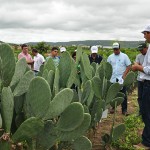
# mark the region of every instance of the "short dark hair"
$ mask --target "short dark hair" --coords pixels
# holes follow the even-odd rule
[[[24,47],[28,47],[28,45],[26,44],[22,44],[21,46],[22,50]]]
[[[35,47],[34,49],[33,47],[32,52],[38,53],[38,51]]]
[[[56,47],[52,47],[51,51],[58,50],[58,48]]]

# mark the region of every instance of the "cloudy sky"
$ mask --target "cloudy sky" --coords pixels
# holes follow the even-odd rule
[[[143,35],[139,32],[148,24],[150,24],[150,1],[148,0],[41,0],[0,0],[0,41],[10,42],[17,43],[45,41],[53,42],[62,41],[91,40],[143,40]]]

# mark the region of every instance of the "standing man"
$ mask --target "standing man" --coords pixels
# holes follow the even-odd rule
[[[119,84],[123,84],[123,82],[127,74],[130,70],[131,66],[131,62],[128,56],[120,51],[120,44],[116,42],[115,42],[112,47],[114,52],[114,53],[109,56],[107,60],[107,62],[108,62],[112,65],[113,71],[110,81],[111,83],[115,83],[118,82]],[[120,91],[125,94],[124,100],[122,104],[122,114],[124,115],[128,115],[127,110],[127,100],[126,87],[122,87],[124,88]],[[112,114],[114,110],[112,108]]]
[[[50,54],[46,59],[47,62],[49,58],[53,58],[52,59],[54,63],[55,67],[58,67],[60,59],[58,56],[58,48],[57,47],[54,47],[51,49],[51,53]]]
[[[142,118],[145,125],[142,135],[142,143],[134,146],[137,148],[139,148],[150,149],[150,46],[149,46],[143,62],[142,66],[138,64],[137,63],[132,66],[132,70],[135,71],[140,71],[143,73],[140,73],[140,77],[143,81],[144,82],[143,85],[142,104],[141,102],[142,112]],[[149,25],[141,32],[144,34],[144,38],[145,38],[147,43],[150,43],[150,25]]]
[[[34,65],[33,70],[35,74],[36,75],[37,75],[40,69],[40,67],[43,63],[44,65],[45,60],[43,56],[42,55],[38,53],[37,49],[33,48],[35,49],[32,49],[32,53],[34,57],[33,61],[34,59]]]
[[[25,58],[28,65],[31,70],[32,67],[34,62],[31,56],[28,52],[28,46],[26,44],[22,44],[24,45],[21,45],[22,52],[18,55],[18,60],[22,58]]]
[[[91,55],[89,55],[90,64],[93,62],[100,64],[102,60],[102,55],[101,57],[98,53],[98,47],[96,46],[92,46],[91,49]]]
[[[145,54],[146,56],[147,50],[148,48],[146,43],[142,43],[138,45],[138,49],[140,52],[141,53],[137,55],[136,60],[135,62],[140,65],[142,65],[144,60]],[[138,82],[138,97],[137,101],[138,99],[139,109],[139,115],[141,115],[141,109],[142,109],[141,105],[142,99],[143,87],[143,83],[144,83],[142,79],[140,77],[140,72],[138,72],[137,80]]]

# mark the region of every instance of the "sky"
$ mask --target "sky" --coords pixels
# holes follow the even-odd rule
[[[145,27],[146,25],[150,24],[150,0],[41,0],[0,0],[0,41],[15,43],[38,42],[42,41],[49,42],[75,41],[84,40],[122,40],[129,41],[134,40],[138,41],[140,40],[144,40],[143,36],[141,32]]]

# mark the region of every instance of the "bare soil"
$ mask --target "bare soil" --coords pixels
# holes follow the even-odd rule
[[[109,134],[111,129],[113,117],[113,114],[108,113],[108,117],[106,119],[102,119],[102,121],[97,125],[95,133],[94,131],[91,131],[91,133],[89,133],[89,138],[91,141],[93,145],[93,150],[103,150],[101,136],[105,134],[106,133],[108,133]],[[134,90],[133,93],[129,94],[128,97],[128,113],[131,114],[137,114],[138,107],[137,100],[137,90]],[[119,106],[118,105],[116,119],[116,124],[119,124],[124,122],[124,117],[127,117],[123,115],[122,115],[121,111],[121,107]],[[117,150],[118,149],[113,148],[113,150]],[[107,149],[108,150],[110,150],[109,146]]]

